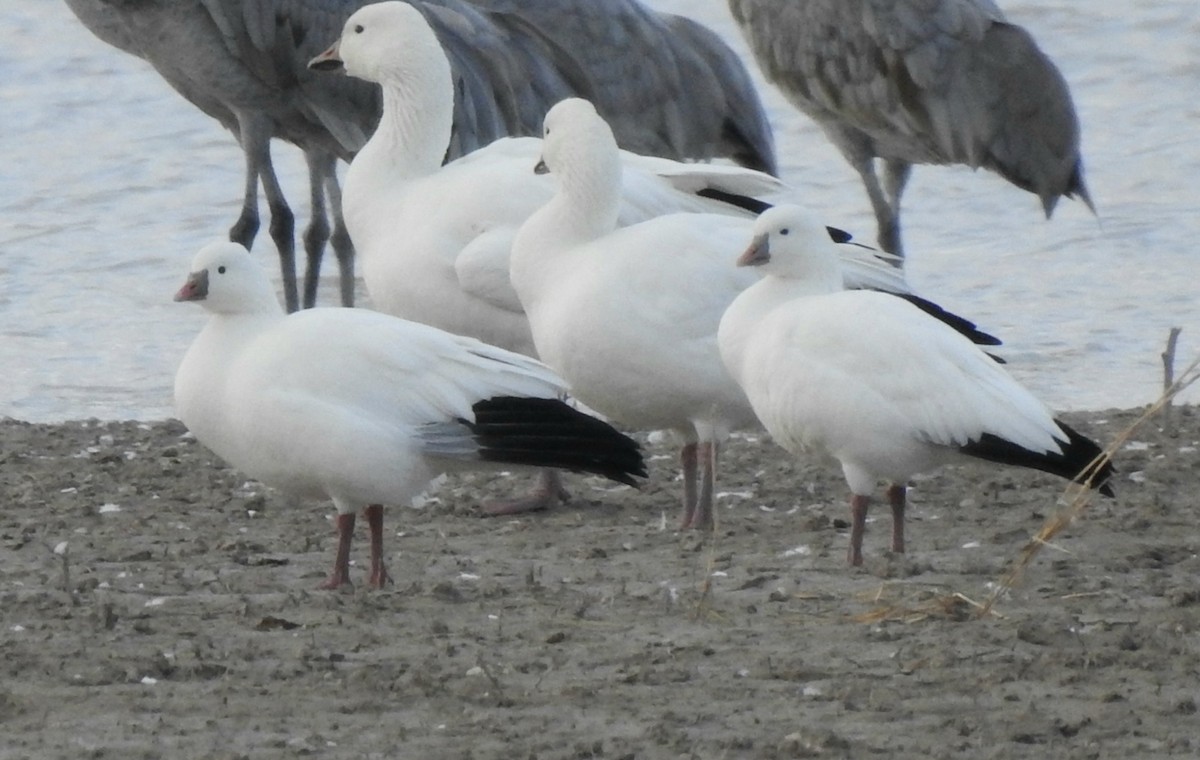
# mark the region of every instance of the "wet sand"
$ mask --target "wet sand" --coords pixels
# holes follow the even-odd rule
[[[573,476],[574,501],[552,512],[513,519],[482,519],[478,503],[526,487],[525,475],[453,477],[422,509],[388,508],[386,546],[394,585],[378,592],[362,588],[366,528],[355,543],[354,591],[317,592],[333,558],[329,504],[294,504],[227,468],[174,423],[0,423],[0,606],[0,657],[0,758],[784,758],[805,757],[1141,758],[1200,755],[1200,529],[1200,409],[1181,407],[1170,435],[1153,419],[1118,457],[1117,499],[1096,499],[981,620],[973,612],[1054,510],[1065,484],[1049,475],[979,464],[946,468],[913,488],[906,557],[888,554],[889,510],[878,507],[868,528],[864,569],[846,567],[846,490],[837,466],[819,460],[796,462],[766,440],[736,439],[723,457],[718,529],[712,539],[676,531],[678,489],[670,443],[648,442],[652,479],[639,491]],[[1114,438],[1141,409],[1066,416],[1103,444]]]

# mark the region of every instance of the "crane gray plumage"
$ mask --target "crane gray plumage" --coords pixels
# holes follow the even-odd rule
[[[583,2],[576,0],[472,0],[474,4],[505,14],[525,17],[542,33],[547,45],[559,51],[553,58],[562,72],[576,71],[571,96],[589,99],[612,127],[622,149],[681,160],[728,157],[745,166],[778,175],[773,136],[760,99],[749,74],[737,53],[716,33],[688,17],[654,11],[634,0]],[[541,120],[551,103],[537,113],[538,124],[528,134],[540,134]]]
[[[342,302],[353,302],[353,249],[341,218],[336,159],[349,159],[368,137],[372,127],[355,114],[371,114],[374,92],[361,82],[347,86],[329,82],[305,68],[310,53],[320,52],[322,35],[309,30],[340,27],[339,3],[278,0],[271,3],[244,3],[239,0],[191,0],[183,3],[160,0],[68,0],[69,7],[97,37],[146,60],[184,98],[234,133],[244,153],[246,166],[242,211],[230,231],[230,239],[250,247],[259,228],[258,187],[260,180],[270,213],[269,232],[280,254],[286,308],[294,310],[300,305],[295,276],[294,215],[285,197],[271,161],[270,138],[277,137],[301,147],[309,170],[312,211],[309,225],[303,235],[308,262],[305,285],[304,305],[314,304],[320,262],[326,242],[332,242],[341,270]],[[114,32],[114,16],[124,28]]]
[[[1078,122],[1066,80],[1025,29],[1008,21],[991,0],[728,0],[729,6],[767,79],[776,84],[793,104],[816,121],[863,179],[878,223],[879,243],[886,251],[902,255],[899,200],[913,164],[961,164],[993,170],[1018,187],[1038,195],[1048,218],[1061,196],[1077,197],[1095,211],[1083,179]],[[885,162],[882,185],[874,170],[875,157]]]
[[[411,3],[429,20],[451,60],[456,86],[455,128],[447,158],[454,158],[505,135],[539,134],[544,113],[558,100],[572,95],[591,98],[606,116],[619,115],[614,125],[623,147],[678,159],[729,156],[742,164],[777,173],[773,142],[763,108],[735,54],[717,37],[682,31],[676,17],[647,10],[635,0],[587,3],[565,0],[526,3],[515,0],[415,0]],[[273,169],[269,141],[274,136],[301,147],[308,163],[313,211],[304,238],[308,262],[303,297],[305,307],[314,304],[322,251],[330,240],[340,264],[342,304],[353,301],[353,248],[341,218],[336,159],[349,160],[373,131],[382,108],[378,90],[364,81],[312,72],[305,65],[337,37],[346,18],[368,0],[66,0],[79,19],[102,40],[149,62],[177,92],[236,135],[248,163],[241,215],[230,231],[230,239],[250,247],[259,227],[257,188],[261,180],[270,213],[270,234],[280,253],[286,306],[293,311],[299,304],[294,267],[294,217]],[[703,89],[690,81],[705,72]]]
[[[141,50],[127,27],[118,10],[107,3],[99,0],[65,0],[68,7],[87,29],[104,42],[133,56],[141,57]]]
[[[774,163],[763,159],[773,154],[773,140],[752,80],[741,59],[714,31],[688,17],[663,14],[664,21],[670,29],[689,94],[688,111],[681,116],[694,123],[698,119],[709,120],[702,133],[719,135],[723,149],[709,153],[729,157],[740,164],[776,175],[778,171]],[[702,146],[696,146],[689,154],[702,152]]]

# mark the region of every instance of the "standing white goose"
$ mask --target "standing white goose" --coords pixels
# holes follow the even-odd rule
[[[880,247],[901,256],[900,201],[913,164],[964,164],[994,171],[1018,187],[1036,194],[1049,218],[1060,196],[1077,197],[1094,210],[1084,182],[1077,117],[1066,80],[1025,29],[1007,21],[993,0],[727,0],[730,8],[764,73],[794,105],[816,121],[862,179],[877,220]],[[885,173],[881,184],[874,166],[876,157],[883,161]]]
[[[263,270],[237,243],[216,243],[201,249],[176,300],[197,302],[212,315],[185,355],[175,379],[177,415],[199,441],[244,473],[300,497],[331,498],[337,510],[338,548],[332,572],[323,589],[349,584],[349,556],[356,510],[364,506],[371,533],[369,585],[378,588],[389,581],[382,554],[382,504],[407,503],[443,472],[510,464],[591,472],[631,485],[646,472],[636,443],[604,423],[558,400],[566,387],[552,371],[530,358],[432,328],[368,310],[319,308],[285,315]]]
[[[508,277],[511,240],[522,220],[553,195],[553,182],[531,171],[540,154],[540,139],[505,138],[443,166],[442,161],[451,138],[454,92],[449,62],[432,29],[415,9],[402,2],[386,2],[364,7],[349,18],[338,41],[311,64],[322,67],[341,64],[350,75],[381,84],[384,104],[380,126],[353,161],[345,180],[343,206],[346,222],[360,258],[364,280],[376,309],[526,354],[535,353],[528,324]],[[627,223],[670,211],[723,208],[744,215],[744,210],[696,194],[707,187],[737,194],[766,193],[783,187],[775,177],[744,168],[688,164],[622,153],[633,177],[624,195],[623,218]],[[544,507],[561,496],[561,486],[550,477],[530,498],[492,506],[489,511],[503,513]]]
[[[758,274],[733,268],[730,251],[749,236],[752,221],[723,215],[696,213],[669,214],[618,229],[623,177],[622,159],[611,129],[588,101],[568,98],[552,107],[545,120],[542,164],[557,179],[558,193],[523,224],[512,247],[511,280],[528,317],[539,357],[566,378],[575,396],[588,406],[630,428],[672,430],[683,442],[681,454],[684,488],[682,527],[711,529],[713,488],[719,447],[732,430],[757,424],[744,394],[721,364],[715,336],[722,312],[742,290],[758,279]],[[880,263],[893,277],[898,270]]]
[[[728,251],[749,232],[751,221],[712,214],[670,214],[617,230],[623,171],[618,148],[608,125],[587,101],[570,98],[552,107],[545,120],[542,160],[558,181],[558,194],[523,224],[514,242],[511,264],[512,282],[528,315],[539,357],[566,378],[578,400],[623,425],[639,429],[669,429],[683,441],[684,511],[681,527],[712,528],[712,503],[718,447],[733,429],[755,425],[754,414],[745,396],[721,364],[715,337],[720,315],[738,293],[757,279],[757,275],[732,268]],[[697,458],[701,475],[697,491]]]
[[[452,133],[454,90],[450,64],[431,27],[412,6],[397,1],[366,6],[349,17],[337,42],[310,65],[324,68],[341,65],[348,74],[381,85],[384,105],[380,125],[352,163],[344,183],[343,208],[350,234],[359,252],[364,280],[376,309],[529,354],[534,348],[519,304],[507,280],[510,240],[523,220],[553,195],[553,182],[531,173],[540,153],[540,139],[504,138],[442,166]],[[740,209],[695,194],[707,186],[742,194],[779,191],[783,185],[772,176],[737,167],[698,165],[625,154],[626,160],[650,168],[636,173],[624,198],[623,221],[628,223],[671,211],[724,208],[743,215]]]
[[[809,449],[827,452],[840,461],[851,492],[852,525],[848,561],[862,564],[862,542],[869,497],[880,480],[889,481],[888,496],[893,512],[892,551],[904,552],[903,523],[907,482],[912,476],[963,456],[1037,469],[1096,486],[1108,496],[1112,465],[1107,462],[1094,474],[1087,468],[1101,448],[1054,417],[1046,407],[965,336],[902,298],[872,291],[842,291],[839,261],[822,229],[808,214],[794,206],[779,206],[764,213],[756,223],[754,239],[737,264],[756,268],[767,276],[739,296],[723,316],[718,337],[723,361],[746,392],[760,420],[779,444],[794,453]]]

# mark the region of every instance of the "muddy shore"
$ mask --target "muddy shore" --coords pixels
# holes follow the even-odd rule
[[[675,530],[678,494],[670,443],[648,441],[652,480],[639,491],[574,476],[572,503],[551,512],[514,519],[481,519],[480,500],[526,487],[522,475],[453,477],[420,509],[388,508],[386,548],[395,585],[381,591],[319,592],[334,551],[330,504],[296,504],[227,468],[174,422],[33,424],[0,420],[0,665],[0,758],[783,758],[806,757],[1141,758],[1200,755],[1200,529],[1200,409],[1181,406],[1168,433],[1152,419],[1118,455],[1117,499],[1096,499],[981,620],[975,613],[1027,541],[1056,510],[1064,484],[1051,476],[982,464],[951,467],[915,483],[905,556],[888,555],[886,507],[868,525],[865,568],[846,567],[845,487],[837,467],[822,461],[796,462],[764,439],[732,441],[723,460],[718,530],[711,539]],[[1066,415],[1082,430],[1106,444],[1142,410]],[[362,580],[366,532],[355,545],[355,580]]]

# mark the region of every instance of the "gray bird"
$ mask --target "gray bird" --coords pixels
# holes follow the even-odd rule
[[[540,134],[542,116],[556,101],[569,96],[588,97],[610,119],[624,148],[678,159],[724,157],[776,174],[773,140],[760,100],[732,50],[714,34],[704,34],[679,17],[649,11],[635,0],[471,0],[423,0],[411,2],[426,16],[450,58],[457,88],[454,135],[446,158],[454,158],[505,135]],[[183,97],[235,134],[246,157],[246,174],[241,215],[230,230],[230,239],[250,247],[259,227],[258,186],[261,182],[270,213],[269,232],[280,254],[285,300],[289,312],[299,307],[294,258],[294,218],[271,163],[270,138],[280,138],[301,148],[309,166],[312,213],[303,236],[307,258],[303,305],[315,303],[320,262],[326,242],[331,242],[339,261],[342,304],[353,303],[353,248],[341,216],[336,160],[349,160],[373,131],[382,109],[378,90],[365,82],[312,72],[305,65],[337,36],[346,18],[367,0],[65,0],[73,12],[100,39],[147,61]]]
[[[729,6],[767,79],[776,84],[793,104],[817,122],[863,180],[877,220],[880,247],[901,256],[900,198],[913,164],[961,164],[993,170],[1018,187],[1038,195],[1048,219],[1060,196],[1077,197],[1095,212],[1083,179],[1078,122],[1066,80],[1025,29],[1009,22],[991,0],[728,0]],[[883,160],[883,183],[876,175],[874,159]]]
[[[294,261],[294,218],[273,167],[269,141],[275,136],[301,147],[309,169],[312,207],[310,224],[303,234],[308,261],[304,305],[314,304],[320,262],[326,242],[331,240],[341,268],[342,303],[350,304],[353,297],[353,250],[340,215],[340,191],[336,174],[336,159],[350,159],[370,134],[370,125],[362,124],[355,112],[369,113],[375,96],[369,86],[338,87],[304,69],[308,51],[320,52],[320,40],[307,39],[309,26],[334,26],[341,21],[318,3],[273,3],[281,8],[293,5],[305,11],[303,20],[235,0],[65,0],[74,13],[98,38],[147,61],[183,97],[235,134],[243,150],[246,166],[242,212],[230,231],[230,239],[250,247],[259,228],[258,187],[261,182],[270,213],[269,231],[280,255],[286,305],[293,312],[299,304]]]

